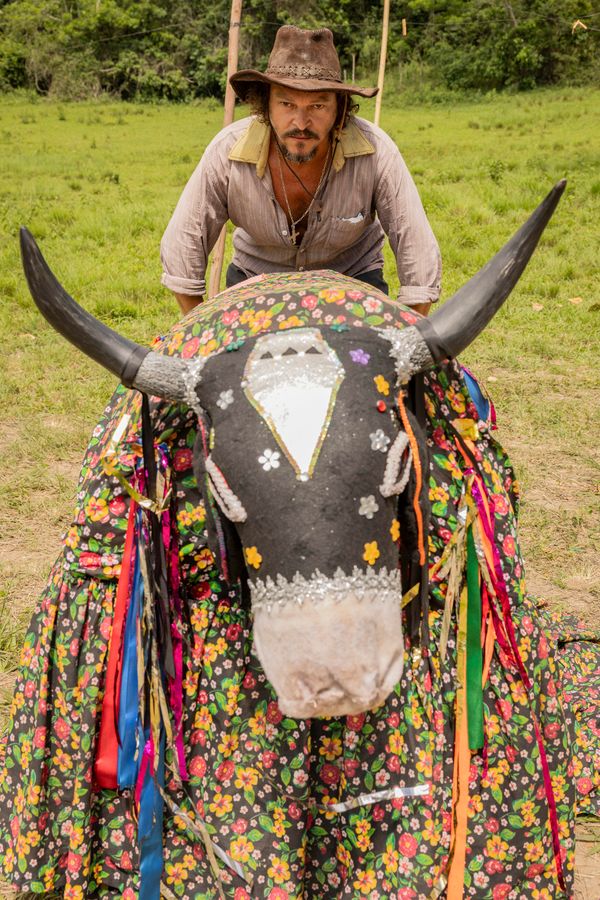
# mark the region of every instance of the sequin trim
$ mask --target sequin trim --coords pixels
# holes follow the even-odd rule
[[[203,416],[204,412],[198,396],[197,389],[201,379],[201,373],[207,361],[205,357],[200,357],[186,367],[183,372],[184,390],[184,401],[196,412],[199,417]]]
[[[273,580],[269,575],[265,581],[258,579],[250,584],[252,604],[253,609],[266,609],[268,613],[274,607],[292,604],[302,605],[308,603],[342,602],[350,591],[355,593],[364,603],[387,602],[396,594],[400,603],[402,593],[400,571],[396,569],[389,571],[384,567],[377,571],[360,569],[355,566],[351,574],[346,574],[339,566],[332,577],[323,574],[317,569],[308,579],[297,572],[290,581],[280,574]]]
[[[321,808],[326,812],[330,812],[343,813],[359,807],[365,807],[378,803],[400,798],[427,796],[430,794],[430,785],[427,783],[406,787],[398,786],[388,789],[359,795],[344,802],[326,804]]]
[[[218,504],[225,515],[230,521],[237,523],[244,523],[247,519],[247,513],[243,505],[237,496],[230,487],[221,471],[209,454],[206,458],[205,465],[209,477],[213,495]]]
[[[397,384],[406,384],[413,375],[432,366],[434,362],[428,347],[418,329],[412,326],[402,330],[390,326],[388,327],[374,329],[380,336],[391,344],[390,355],[394,360],[397,378]]]
[[[410,473],[412,461],[412,450],[409,448],[405,466],[401,473],[402,459],[405,451],[409,444],[409,439],[405,432],[399,432],[394,442],[387,455],[386,466],[383,481],[379,489],[382,496],[388,498],[394,495],[399,495],[405,489]]]

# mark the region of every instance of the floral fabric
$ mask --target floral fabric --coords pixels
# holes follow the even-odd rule
[[[173,471],[185,616],[184,730],[189,780],[182,789],[167,781],[166,792],[189,819],[202,818],[214,843],[245,867],[246,881],[220,863],[220,886],[205,847],[184,816],[165,811],[163,883],[182,900],[267,898],[274,900],[393,897],[403,900],[444,896],[452,833],[457,622],[453,616],[445,661],[437,653],[447,583],[432,584],[429,655],[419,661],[408,646],[403,678],[383,705],[361,715],[312,721],[284,718],[252,648],[252,619],[239,594],[220,580],[204,534],[205,511],[191,467],[196,418],[187,407],[154,400],[153,436],[167,447]],[[74,518],[26,636],[10,719],[0,752],[0,853],[4,877],[21,889],[42,893],[54,890],[71,899],[118,896],[131,900],[138,895],[136,831],[129,795],[95,788],[92,768],[104,686],[105,665],[129,505],[122,483],[140,463],[140,396],[119,387],[96,427],[84,462]],[[598,813],[598,706],[600,678],[597,636],[575,621],[550,614],[527,595],[516,529],[518,490],[510,462],[483,422],[478,422],[477,463],[493,505],[496,533],[520,653],[534,688],[528,693],[513,662],[496,645],[484,691],[485,749],[471,759],[464,896],[497,900],[561,898],[572,892],[575,813]],[[229,350],[261,330],[310,324],[327,329],[411,324],[414,316],[363,285],[348,291],[347,281],[311,272],[310,291],[305,276],[271,276],[232,290],[195,311],[155,345],[160,352],[189,358]],[[425,377],[427,431],[430,454],[430,563],[436,564],[457,527],[457,509],[465,480],[465,465],[457,451],[452,421],[478,419],[458,366],[447,363]],[[548,808],[533,720],[540,722],[552,781],[568,893],[558,885]],[[110,463],[110,440],[125,415],[129,415],[116,457]]]

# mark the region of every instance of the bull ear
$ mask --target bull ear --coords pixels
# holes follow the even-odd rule
[[[437,311],[427,319],[419,320],[416,326],[425,342],[434,362],[457,356],[481,333],[509,295],[525,268],[565,189],[566,180],[560,180],[522,227],[496,255]]]
[[[87,355],[116,375],[126,385],[166,399],[186,401],[193,407],[200,404],[195,390],[204,360],[194,362],[164,357],[120,335],[102,323],[78,305],[60,284],[50,269],[31,233],[25,228],[20,228],[20,238],[22,261],[29,288],[36,305],[52,327]]]

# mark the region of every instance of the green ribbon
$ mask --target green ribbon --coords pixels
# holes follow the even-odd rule
[[[482,749],[484,742],[483,719],[483,695],[482,684],[483,656],[481,642],[482,609],[479,576],[479,567],[473,534],[472,525],[467,528],[467,634],[466,665],[467,697],[467,713],[469,744],[471,751]]]

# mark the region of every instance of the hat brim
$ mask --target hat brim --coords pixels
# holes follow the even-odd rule
[[[371,98],[377,94],[378,88],[368,88],[341,82],[318,79],[299,79],[271,76],[252,69],[240,71],[231,76],[229,80],[232,87],[240,99],[244,101],[252,85],[258,83],[271,85],[272,84],[278,85],[296,90],[309,92],[330,91],[356,95],[367,98]]]

